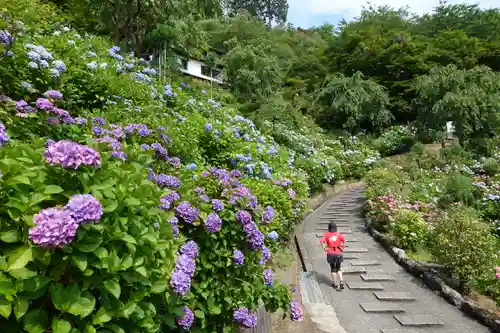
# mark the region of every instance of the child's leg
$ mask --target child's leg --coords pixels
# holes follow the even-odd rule
[[[335,285],[337,285],[338,274],[336,272],[332,271],[331,274],[334,286]]]
[[[339,278],[339,281],[340,289],[344,289],[343,276],[343,274],[341,266],[342,261],[342,257],[340,257],[338,263],[338,269],[337,274]]]

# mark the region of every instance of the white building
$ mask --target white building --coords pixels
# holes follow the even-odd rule
[[[202,62],[198,60],[181,58],[179,59],[180,67],[180,71],[186,74],[196,78],[214,82],[214,83],[223,84],[222,75],[222,70],[214,68],[210,68],[209,66]]]

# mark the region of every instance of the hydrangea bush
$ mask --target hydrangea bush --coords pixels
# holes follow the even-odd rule
[[[255,327],[259,307],[264,305],[267,311],[286,310],[293,321],[302,319],[300,304],[293,300],[287,286],[281,284],[272,271],[273,256],[291,236],[304,214],[308,195],[323,184],[364,175],[380,156],[355,139],[334,140],[323,134],[290,132],[286,127],[276,127],[275,131],[256,127],[253,122],[186,83],[165,82],[154,66],[153,57],[136,55],[95,36],[80,34],[69,27],[55,14],[53,6],[27,1],[0,2],[7,11],[0,23],[0,117],[1,193],[3,221],[0,230],[0,274],[8,288],[1,291],[0,312],[10,331],[44,332],[50,330],[56,333],[109,331],[116,332],[159,332],[163,331],[232,332],[239,327]],[[18,28],[20,20],[25,21],[24,28]]]
[[[442,263],[457,280],[465,292],[474,288],[495,299],[500,304],[499,275],[495,270],[500,264],[497,248],[500,244],[498,224],[500,217],[498,209],[499,195],[499,174],[493,173],[487,168],[493,161],[482,158],[459,158],[448,149],[442,154],[431,157],[427,156],[429,169],[424,169],[417,156],[410,155],[388,166],[373,170],[368,174],[366,194],[367,198],[366,210],[376,227],[392,236],[396,244],[419,256],[415,258],[425,258]],[[475,245],[471,247],[472,238]]]
[[[100,328],[158,332],[165,318],[175,319],[181,309],[179,300],[171,301],[172,305],[168,310],[162,309],[161,304],[171,289],[168,283],[175,261],[177,248],[184,238],[174,239],[168,220],[168,213],[158,208],[158,200],[162,192],[153,182],[146,180],[142,168],[136,164],[124,165],[90,147],[67,141],[63,148],[54,149],[61,141],[45,148],[43,140],[11,142],[0,150],[1,191],[0,260],[0,278],[2,282],[0,313],[9,332],[43,332],[49,330],[56,332],[95,332]]]

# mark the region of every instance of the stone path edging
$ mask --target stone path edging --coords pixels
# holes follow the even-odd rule
[[[439,292],[439,295],[466,314],[471,316],[479,321],[484,325],[488,327],[495,333],[500,333],[500,320],[495,316],[486,311],[467,299],[457,291],[450,287],[446,283],[439,275],[435,269],[420,263],[407,257],[404,250],[396,247],[390,238],[386,235],[377,231],[373,226],[369,217],[365,218],[367,229],[371,236],[384,247],[384,248],[396,261],[400,265],[407,271],[416,277],[420,278],[431,290]]]

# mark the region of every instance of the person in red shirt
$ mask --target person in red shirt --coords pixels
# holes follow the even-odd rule
[[[329,223],[328,232],[325,232],[320,240],[327,255],[327,261],[330,265],[333,282],[332,287],[336,289],[339,288],[344,290],[343,276],[341,268],[341,264],[343,260],[342,254],[344,250],[345,246],[345,239],[343,235],[339,232],[337,232],[337,224],[333,221]],[[338,283],[336,282],[338,277]]]

